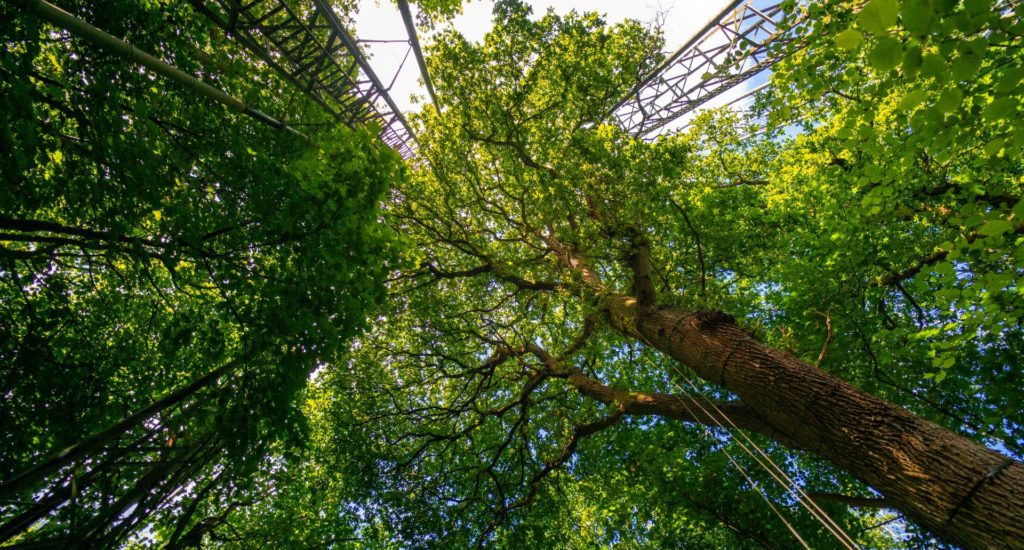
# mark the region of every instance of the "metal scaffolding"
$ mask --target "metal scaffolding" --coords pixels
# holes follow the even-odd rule
[[[647,137],[729,89],[765,71],[782,57],[775,47],[791,40],[782,24],[785,14],[782,8],[784,2],[741,0],[732,3],[708,24],[635,86],[612,108],[610,117],[633,135]]]
[[[348,31],[327,0],[294,1],[274,0],[190,0],[192,5],[238,41],[249,51],[276,70],[345,124],[360,125],[372,122],[380,126],[382,140],[406,158],[414,156],[416,148],[415,138],[404,116],[388,93],[389,87],[384,84],[370,66],[356,39]],[[413,28],[407,25],[410,48],[416,50],[417,60],[422,58]],[[429,84],[429,77],[424,74],[422,79]]]
[[[372,69],[357,41],[332,9],[329,0],[190,0],[192,5],[344,123],[354,126],[374,122],[380,126],[382,139],[406,158],[414,157],[417,145],[406,119],[389,94],[389,89]],[[766,71],[781,55],[772,47],[790,41],[782,22],[785,15],[781,2],[770,0],[736,0],[628,92],[613,108],[609,115],[632,134],[645,138],[738,84]],[[407,3],[400,0],[399,6],[408,38],[409,50],[414,55],[429,96],[437,104]]]

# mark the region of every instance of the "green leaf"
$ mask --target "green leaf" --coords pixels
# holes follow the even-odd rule
[[[997,93],[1008,93],[1016,90],[1020,87],[1021,81],[1024,77],[1024,67],[1012,67],[1005,70],[999,75],[997,84],[994,89]]]
[[[887,71],[893,69],[901,62],[902,54],[902,44],[896,39],[888,36],[884,36],[879,39],[877,43],[868,56],[868,60],[871,66],[881,71]]]
[[[931,32],[933,24],[935,20],[934,9],[930,0],[903,0],[900,10],[901,15],[900,19],[904,28],[918,36],[925,36]]]
[[[861,32],[853,28],[849,28],[844,31],[836,35],[835,40],[837,46],[845,50],[852,50],[858,47],[863,42],[863,36]]]
[[[993,0],[964,0],[964,7],[966,12],[972,15],[979,15],[993,8]]]
[[[1014,147],[1024,147],[1024,125],[1017,125],[1013,132],[1012,137],[1009,139]]]
[[[895,25],[899,11],[899,3],[895,0],[871,0],[862,10],[858,16],[858,20],[861,26],[867,31],[876,34],[883,34],[891,27]]]
[[[1018,102],[1015,98],[1007,97],[1002,97],[996,99],[987,105],[983,111],[982,116],[984,120],[991,123],[995,123],[1005,119],[1013,117],[1018,107]]]
[[[942,113],[949,113],[954,111],[959,108],[963,98],[963,93],[959,88],[952,86],[943,90],[935,105]]]
[[[1012,209],[1012,213],[1015,219],[1024,219],[1024,199],[1020,199],[1017,203]]]
[[[954,267],[951,262],[945,261],[936,263],[932,268],[931,271],[937,274],[945,276],[950,276],[954,274]]]
[[[992,140],[985,145],[983,149],[987,156],[991,157],[999,155],[1004,149],[1005,142],[1006,140],[1002,138],[997,138]]]
[[[904,54],[902,62],[902,68],[904,72],[908,77],[912,78],[917,75],[917,74],[923,62],[921,48],[918,46],[913,46],[907,48]]]
[[[898,108],[903,111],[909,111],[915,108],[923,102],[927,96],[926,92],[920,89],[916,89],[906,94],[901,101]]]
[[[988,221],[978,229],[978,233],[984,236],[988,237],[1001,235],[1012,229],[1012,225],[1007,221],[999,218],[987,220]]]
[[[951,69],[952,75],[956,80],[965,81],[973,79],[980,68],[981,64],[981,59],[972,53],[967,53],[959,56],[953,61]]]
[[[941,55],[934,53],[922,54],[922,60],[920,70],[921,76],[927,78],[933,78],[940,81],[946,80],[947,64],[945,60]]]

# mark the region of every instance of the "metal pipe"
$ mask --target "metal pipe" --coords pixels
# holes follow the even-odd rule
[[[242,113],[260,122],[292,134],[311,144],[311,139],[302,132],[199,79],[114,36],[43,0],[21,0],[21,3],[33,11],[41,18],[76,35],[113,54],[131,60],[164,77],[180,85],[222,105],[233,111]]]
[[[402,16],[419,69],[429,96],[436,109],[440,112],[440,107],[427,69],[420,45],[409,5],[407,0],[397,0],[398,6]]]

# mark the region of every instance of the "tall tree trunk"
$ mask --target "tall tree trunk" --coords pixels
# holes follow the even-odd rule
[[[670,307],[644,306],[630,295],[607,295],[605,302],[612,326],[621,333],[640,340],[692,368],[702,378],[734,393],[765,422],[798,448],[817,454],[876,489],[907,516],[951,542],[970,548],[1024,548],[1024,465],[861,390],[797,358],[756,341],[725,314],[713,312],[693,312]]]

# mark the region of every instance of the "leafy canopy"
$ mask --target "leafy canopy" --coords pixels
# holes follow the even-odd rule
[[[391,282],[392,306],[342,365],[331,366],[322,381],[347,397],[331,399],[333,429],[374,444],[372,487],[354,494],[362,537],[405,545],[415,544],[656,547],[684,542],[712,547],[780,544],[791,536],[721,452],[728,451],[778,503],[793,504],[728,438],[667,419],[630,417],[578,442],[574,434],[607,418],[612,408],[578,391],[566,378],[546,377],[534,356],[500,357],[502,346],[539,345],[602,384],[630,392],[691,392],[684,372],[636,342],[588,321],[600,306],[580,271],[565,268],[557,242],[584,256],[607,289],[630,292],[629,252],[639,237],[647,238],[659,304],[731,312],[752,335],[919,414],[990,445],[1019,454],[1021,325],[1019,320],[1021,143],[1014,139],[1020,99],[1020,15],[1000,4],[981,2],[870,2],[864,7],[840,1],[811,6],[793,30],[797,35],[758,110],[769,122],[763,131],[736,114],[700,114],[684,132],[644,143],[601,121],[616,99],[657,62],[658,39],[633,22],[609,28],[594,14],[533,15],[519,2],[498,2],[494,30],[478,45],[447,31],[428,50],[443,112],[426,109],[419,118],[423,162],[388,209],[389,223],[417,244],[417,267],[403,271]],[[807,492],[869,496],[869,488],[824,462],[759,439],[778,462],[795,467]],[[829,512],[866,547],[935,544],[910,525],[898,536],[873,527],[893,514],[826,503]],[[793,521],[814,546],[834,544],[808,516],[794,510]],[[721,389],[696,382],[708,397],[729,398]]]
[[[793,36],[752,119],[730,112],[703,112],[683,131],[647,143],[605,122],[615,101],[659,62],[660,37],[632,21],[609,27],[597,14],[535,15],[520,1],[497,2],[494,28],[480,44],[443,30],[426,52],[443,111],[428,107],[416,118],[422,158],[404,179],[396,158],[359,131],[323,130],[313,151],[161,87],[116,61],[58,40],[39,40],[45,31],[26,18],[3,19],[9,41],[3,57],[3,172],[16,175],[4,192],[4,220],[48,220],[64,231],[3,228],[3,309],[5,394],[10,396],[5,475],[75,438],[73,414],[97,428],[229,357],[246,357],[246,365],[199,410],[191,430],[222,433],[238,456],[205,465],[196,485],[154,519],[157,542],[201,541],[227,547],[345,545],[375,547],[494,545],[500,547],[768,547],[788,544],[792,535],[762,500],[762,490],[814,548],[834,545],[832,538],[720,430],[657,415],[622,415],[616,406],[639,396],[674,394],[735,404],[730,394],[618,331],[599,314],[610,292],[635,293],[636,250],[646,250],[659,306],[728,312],[751,335],[915,413],[1016,457],[1021,453],[1022,234],[1024,8],[987,0],[831,0],[792,10]],[[184,11],[172,13],[194,32],[164,34],[157,11],[133,6],[88,15],[192,70],[218,76],[226,89],[257,103],[319,121],[313,104],[275,93],[283,85]],[[938,545],[932,535],[906,524],[895,533],[877,528],[895,513],[822,500],[822,505],[863,547],[886,548]],[[870,498],[871,488],[820,459],[750,435],[809,492]],[[456,3],[420,3],[428,17],[451,15]],[[248,473],[221,483],[218,467],[239,465]],[[373,207],[392,182],[395,189],[382,214]],[[309,446],[297,453],[283,433]],[[386,273],[387,307],[371,310],[381,300]]]
[[[66,496],[44,501],[42,527],[27,532],[29,539],[70,537],[113,546],[158,507],[168,535],[203,519],[183,513],[191,502],[184,495],[228,506],[269,452],[278,454],[305,444],[308,435],[298,396],[312,370],[336,358],[366,325],[365,315],[384,299],[383,279],[402,260],[397,237],[378,222],[378,202],[405,173],[399,157],[366,129],[347,130],[189,7],[105,1],[77,6],[76,15],[261,109],[290,118],[320,145],[315,147],[204,100],[10,5],[1,7],[0,102],[0,306],[0,477],[7,479],[225,365],[233,366],[181,402],[114,435],[114,441],[26,487],[20,502],[49,491]],[[4,523],[27,510],[4,502]],[[160,463],[175,460],[192,469],[160,471]],[[134,504],[130,495],[142,489],[150,496]]]

